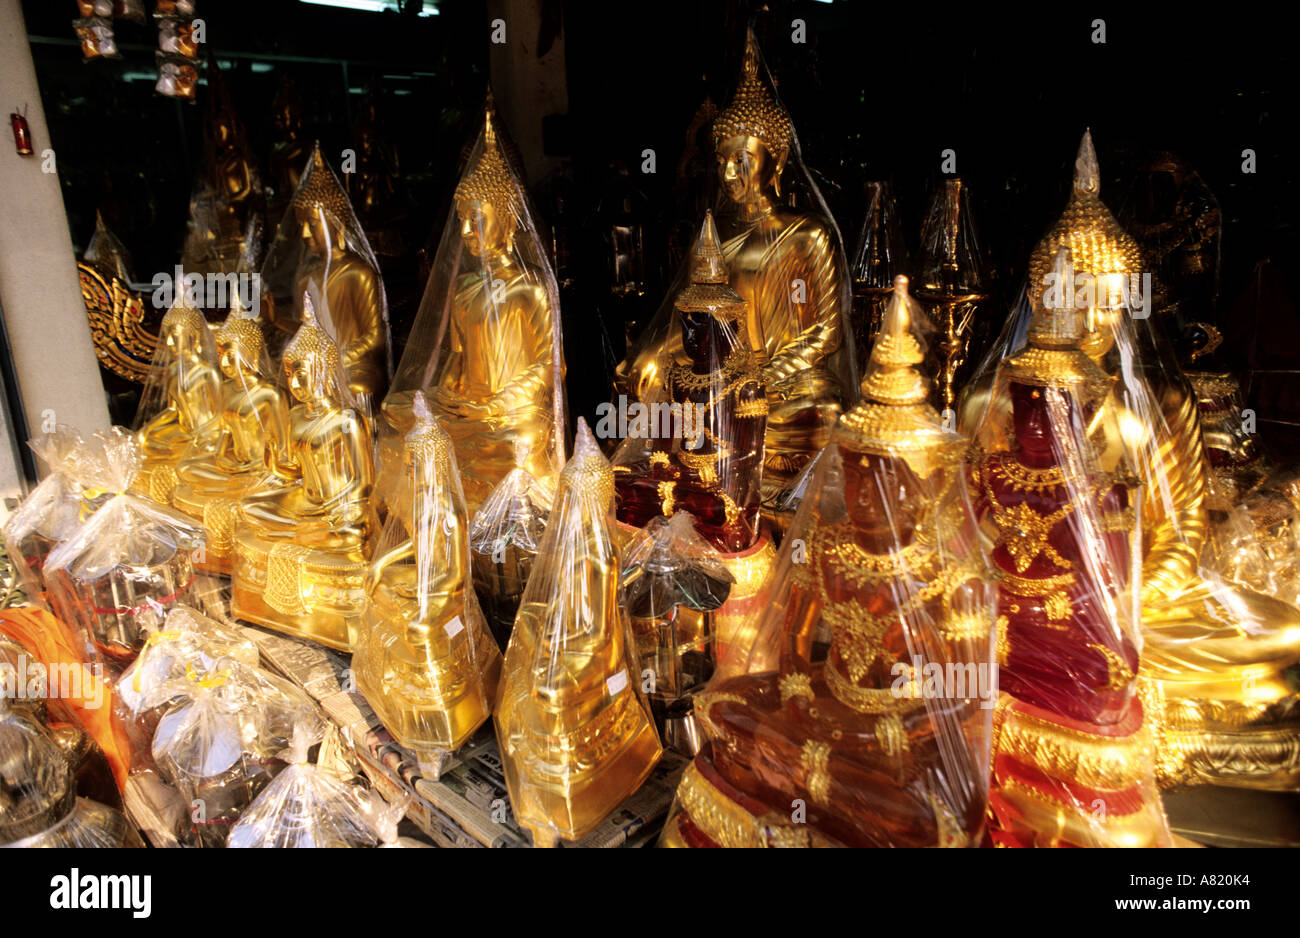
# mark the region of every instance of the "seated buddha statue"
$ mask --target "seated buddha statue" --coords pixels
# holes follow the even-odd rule
[[[238,617],[349,651],[364,596],[363,585],[374,530],[370,499],[374,479],[373,446],[365,416],[358,410],[344,383],[338,349],[317,322],[310,296],[303,296],[304,322],[285,348],[282,361],[287,385],[297,404],[289,411],[284,466],[294,473],[290,479],[274,478],[242,496],[236,537],[231,611]]]
[[[1158,330],[1159,313],[1138,319],[1122,308],[1096,309],[1081,347],[1108,373],[1119,378],[1127,393],[1109,398],[1101,446],[1111,449],[1127,446],[1140,452],[1136,471],[1144,485],[1142,529],[1142,675],[1153,680],[1150,707],[1160,757],[1156,766],[1162,785],[1204,783],[1253,788],[1290,789],[1300,782],[1300,699],[1283,673],[1300,660],[1300,611],[1286,602],[1220,579],[1201,562],[1207,539],[1207,464],[1196,397]],[[1072,196],[1065,212],[1036,248],[1030,264],[1029,285],[1039,284],[1058,246],[1071,248],[1075,269],[1097,277],[1134,275],[1142,270],[1141,252],[1100,200],[1100,174],[1090,136],[1085,135],[1078,159]]]
[[[731,288],[711,212],[706,217],[692,260],[690,282],[675,299],[686,363],[671,363],[665,371],[671,410],[681,413],[680,427],[657,427],[647,441],[629,441],[632,450],[649,449],[648,465],[626,466],[615,456],[617,520],[640,529],[657,516],[671,517],[676,509],[688,510],[695,517],[697,531],[718,550],[730,554],[749,549],[758,539],[764,426],[768,403],[755,359],[744,338],[745,301]]]
[[[695,712],[709,740],[683,776],[661,846],[959,846],[979,843],[983,827],[987,740],[992,717],[992,674],[951,695],[938,685],[932,665],[988,670],[995,623],[985,557],[978,547],[961,469],[966,440],[947,431],[929,401],[930,384],[916,369],[925,354],[909,323],[919,311],[906,296],[906,278],[898,278],[862,386],[862,402],[841,418],[783,547],[771,604],[762,614],[754,643],[695,699]]]
[[[268,206],[268,217],[273,221],[283,215],[294,192],[298,187],[304,167],[310,164],[311,150],[310,141],[303,129],[304,103],[292,78],[285,73],[272,105],[273,141],[268,160],[269,180],[271,195]]]
[[[760,78],[760,57],[753,31],[748,34],[742,74],[734,99],[714,122],[713,137],[718,173],[728,206],[718,219],[731,286],[747,304],[746,336],[759,361],[768,401],[763,481],[764,503],[770,503],[826,443],[850,388],[843,385],[851,352],[845,333],[848,297],[845,263],[834,224],[817,213],[788,207],[782,200],[781,183],[794,138],[789,115]],[[661,345],[649,344],[633,356],[628,377],[629,393],[644,401],[662,376],[656,364],[678,354],[678,337],[666,329]]]
[[[1138,684],[1139,644],[1131,554],[1136,545],[1134,508],[1123,462],[1106,471],[1086,429],[1110,392],[1111,381],[1081,349],[1085,312],[1075,307],[1072,285],[1064,294],[1041,295],[1029,325],[1028,346],[1000,367],[994,394],[1010,400],[1011,424],[984,422],[976,436],[971,470],[978,512],[992,523],[995,565],[1001,574],[998,587],[1000,684],[1002,692],[995,724],[990,815],[993,842],[1000,846],[1157,846],[1167,844],[1168,834],[1155,785],[1152,745]],[[1056,271],[1064,283],[1073,283],[1066,250],[1060,250]]]
[[[141,400],[140,417],[148,417],[137,429],[143,455],[143,466],[133,485],[134,490],[164,504],[169,504],[176,484],[176,467],[195,439],[210,440],[221,401],[220,378],[210,329],[202,313],[179,298],[163,318],[157,349]]]
[[[291,216],[303,242],[303,260],[294,274],[294,299],[303,295],[309,283],[320,284],[329,321],[324,323],[336,343],[350,393],[372,405],[383,399],[391,376],[390,341],[383,282],[346,195],[323,156],[318,143],[293,196],[286,219]],[[298,320],[288,311],[277,310],[277,298],[267,291],[262,295],[268,306],[268,318],[282,333],[297,328]]]
[[[577,840],[588,833],[643,783],[663,753],[635,672],[628,643],[628,624],[618,602],[619,563],[609,526],[615,484],[612,471],[585,422],[580,417],[573,455],[561,474],[559,490],[536,563],[523,596],[506,654],[496,712],[496,730],[515,820],[532,834],[534,846],[554,846],[559,839]]]
[[[404,440],[405,498],[392,502],[378,555],[372,561],[367,578],[368,609],[352,660],[357,685],[398,744],[431,763],[433,753],[455,751],[489,717],[500,673],[501,655],[489,631],[471,585],[468,521],[450,438],[431,415],[421,391],[412,402],[417,425]]]
[[[270,374],[261,322],[239,307],[236,296],[235,307],[215,336],[220,368],[224,377],[223,396],[215,447],[186,456],[177,467],[178,484],[173,496],[173,505],[204,524],[208,532],[206,567],[218,573],[229,573],[234,525],[239,521],[238,499],[270,475],[293,480],[297,468],[287,463],[289,408],[283,393]]]
[[[481,152],[454,192],[461,244],[440,246],[439,259],[447,249],[455,253],[451,282],[432,274],[416,327],[418,333],[428,311],[434,316],[427,328],[444,337],[431,365],[428,345],[410,342],[398,373],[397,390],[383,403],[386,439],[410,430],[410,400],[415,389],[424,387],[432,410],[453,440],[469,510],[473,514],[507,473],[519,465],[538,479],[551,482],[559,471],[557,436],[557,376],[564,373],[556,333],[553,279],[539,244],[521,244],[537,237],[526,225],[527,216],[520,187],[498,142],[494,115],[488,106]],[[433,296],[442,289],[451,296]]]

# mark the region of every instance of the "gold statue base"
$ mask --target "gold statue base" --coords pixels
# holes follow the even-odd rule
[[[721,555],[722,563],[735,579],[726,603],[713,612],[713,655],[719,671],[723,671],[732,650],[738,648],[742,654],[753,645],[760,611],[769,601],[778,555],[770,533],[764,529],[755,545],[743,552]],[[775,667],[775,662],[751,662],[748,668],[726,668],[726,676],[733,676],[738,673],[768,670]]]
[[[412,645],[400,636],[378,636],[372,633],[366,641],[387,647],[386,652],[371,648],[368,653],[382,656],[368,667],[353,657],[357,688],[398,745],[416,755],[421,765],[440,765],[444,755],[456,751],[488,720],[497,693],[503,658],[488,630],[470,625],[457,650],[451,646],[457,642],[456,635],[433,636],[427,646]],[[453,700],[437,700],[430,687],[460,688]],[[404,686],[402,672],[431,676],[419,686]],[[474,642],[474,658],[468,655],[470,641]],[[392,661],[399,655],[407,660],[399,664]],[[474,692],[481,683],[482,695]]]
[[[231,614],[238,618],[349,653],[355,642],[365,604],[364,583],[368,564],[360,550],[342,554],[303,547],[292,542],[259,537],[251,528],[243,527],[235,533],[231,601]]]
[[[586,768],[566,765],[563,778],[549,784],[539,784],[531,778],[516,775],[514,760],[504,759],[512,804],[519,825],[531,834],[534,847],[555,847],[560,839],[576,842],[589,833],[645,782],[658,762],[662,752],[653,724],[641,713],[641,704],[630,690],[625,693],[623,716],[641,725],[619,754],[602,757],[598,765]],[[609,738],[618,739],[620,718],[613,721]]]
[[[195,568],[203,573],[231,576],[234,568],[234,531],[240,521],[238,497],[213,496],[203,493],[186,483],[179,483],[172,494],[172,506],[203,525],[207,532],[207,541],[201,554],[196,555]]]

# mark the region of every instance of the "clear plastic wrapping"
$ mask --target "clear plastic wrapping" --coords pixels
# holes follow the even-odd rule
[[[85,635],[101,651],[115,659],[131,659],[142,646],[148,633],[157,629],[169,608],[189,596],[194,580],[193,553],[204,544],[204,531],[186,516],[146,498],[128,492],[142,464],[139,439],[119,428],[95,433],[79,451],[75,474],[86,488],[112,494],[74,533],[49,552],[44,568],[46,584],[56,615]]]
[[[709,743],[685,771],[661,846],[975,846],[983,836],[988,780],[988,757],[997,685],[994,651],[996,626],[989,561],[978,539],[964,468],[965,439],[949,431],[928,401],[930,385],[917,370],[925,351],[912,325],[922,313],[899,278],[893,290],[861,389],[863,401],[843,416],[811,479],[781,551],[770,602],[756,613],[751,642],[734,646],[707,687],[695,695],[695,713]]]
[[[32,490],[6,521],[3,530],[5,552],[20,578],[27,596],[35,600],[44,589],[43,569],[47,556],[53,547],[73,534],[81,521],[84,506],[81,486],[74,474],[77,463],[77,450],[83,445],[80,435],[74,428],[59,426],[52,432],[30,441],[29,445],[50,471]]]
[[[185,843],[206,846],[224,845],[231,826],[285,764],[280,757],[298,727],[304,727],[320,736],[325,722],[306,694],[282,679],[228,656],[207,662],[192,660],[186,663],[183,674],[158,684],[142,703],[153,730],[150,754],[161,778],[176,791],[188,812],[177,833]]]
[[[96,848],[142,847],[139,836],[121,813],[105,805],[77,796],[72,769],[59,745],[45,728],[11,706],[4,696],[0,694],[0,847],[63,847]]]
[[[216,430],[221,401],[221,374],[212,333],[202,311],[191,304],[187,285],[177,283],[175,301],[163,319],[150,368],[144,383],[132,429],[136,431],[141,442],[143,462],[133,483],[136,491],[168,506],[176,484],[176,465],[193,446],[210,447]]]
[[[683,361],[662,360],[663,388],[650,389],[638,422],[629,420],[625,435],[606,425],[617,422],[612,411],[597,425],[600,436],[625,436],[615,456],[617,520],[638,529],[657,516],[669,516],[682,509],[691,512],[702,535],[719,550],[735,554],[749,549],[758,541],[765,426],[769,406],[757,357],[748,345],[745,322],[747,303],[731,288],[712,213],[707,214],[693,252],[689,281],[674,298]]]
[[[1300,780],[1294,742],[1300,732],[1296,692],[1286,678],[1286,670],[1300,660],[1300,611],[1288,603],[1225,579],[1206,563],[1210,527],[1209,474],[1196,396],[1176,362],[1140,251],[1100,200],[1100,171],[1090,136],[1086,135],[1077,160],[1073,192],[1064,213],[1039,244],[1031,258],[1026,300],[1014,311],[963,403],[964,419],[1005,420],[1010,402],[988,397],[997,363],[1026,347],[1033,306],[1038,303],[1060,246],[1072,252],[1074,302],[1089,313],[1080,347],[1116,385],[1089,425],[1089,439],[1100,453],[1128,452],[1141,488],[1141,672],[1148,680],[1147,718],[1156,741],[1156,769],[1161,785],[1207,783],[1240,787],[1290,789]]]
[[[698,750],[699,731],[691,713],[690,693],[703,685],[713,673],[713,636],[716,628],[712,614],[725,603],[735,582],[717,550],[697,533],[692,515],[684,510],[666,518],[655,518],[629,542],[623,553],[619,592],[621,605],[628,613],[634,645],[635,673],[640,674],[663,744],[691,756]]]
[[[839,231],[806,166],[788,113],[778,99],[752,30],[748,34],[739,81],[733,99],[713,123],[713,140],[721,190],[714,210],[731,286],[746,302],[745,331],[760,366],[768,401],[763,497],[769,504],[827,441],[840,411],[857,400],[856,373],[850,317],[850,278]],[[684,358],[672,301],[663,303],[618,369],[617,390],[636,401],[653,400],[665,382],[664,363]],[[683,268],[668,296],[675,299],[689,274]]]
[[[424,390],[432,411],[453,439],[469,511],[476,512],[495,486],[515,467],[520,466],[545,485],[552,485],[564,460],[565,399],[559,294],[545,247],[525,192],[503,149],[502,132],[489,98],[482,130],[472,148],[444,226],[420,307],[382,414],[380,433],[381,465],[398,465],[402,438],[412,425],[411,400],[415,391]],[[380,496],[387,500],[389,483],[381,479]]]
[[[403,804],[390,805],[377,793],[338,776],[325,767],[308,761],[308,751],[315,740],[311,732],[299,731],[291,738],[285,758],[289,764],[257,797],[232,828],[226,845],[231,848],[322,848],[367,847],[396,843],[396,826],[405,808]]]
[[[495,487],[474,515],[470,529],[470,544],[473,567],[473,582],[490,629],[502,648],[508,644],[520,601],[538,553],[554,498],[553,487],[546,485],[521,466],[516,466]]]
[[[640,786],[662,755],[636,670],[627,620],[618,602],[618,557],[610,532],[614,475],[584,420],[579,419],[574,453],[561,476],[556,502],[509,641],[496,710],[496,729],[513,812],[518,823],[529,831],[538,847],[581,838]]]
[[[501,656],[472,589],[468,519],[451,439],[430,413],[422,391],[412,399],[415,425],[405,438],[404,451],[406,484],[389,504],[389,514],[367,577],[368,604],[351,660],[358,690],[366,697],[398,744],[415,753],[422,763],[437,764],[438,754],[456,751],[490,715],[500,673]]]
[[[862,228],[852,262],[853,324],[856,362],[864,365],[869,359],[871,346],[883,320],[883,315],[895,277],[908,273],[908,253],[892,185],[886,181],[867,181],[864,196],[866,206]]]
[[[311,286],[320,325],[337,345],[348,389],[365,406],[373,411],[385,395],[392,375],[392,357],[387,300],[378,262],[347,196],[317,143],[306,165],[268,251],[261,272],[262,317],[266,322],[270,352],[275,359],[303,322],[302,299]]]
[[[233,539],[231,613],[240,618],[318,641],[340,650],[350,650],[365,600],[364,579],[371,548],[378,531],[371,500],[375,477],[373,423],[364,396],[355,397],[348,386],[338,348],[315,317],[318,308],[327,319],[324,294],[303,296],[303,322],[282,355],[283,376],[296,403],[288,413],[288,431],[282,460],[273,459],[263,481],[242,494]]]
[[[272,366],[267,350],[263,328],[254,310],[245,310],[236,296],[233,310],[215,334],[216,353],[223,378],[221,402],[213,440],[200,440],[190,445],[176,467],[177,484],[172,494],[172,505],[203,524],[207,532],[207,552],[199,566],[206,571],[227,574],[231,573],[234,530],[239,521],[238,500],[256,486],[292,477],[296,468],[288,452],[289,428],[289,393],[282,374]]]

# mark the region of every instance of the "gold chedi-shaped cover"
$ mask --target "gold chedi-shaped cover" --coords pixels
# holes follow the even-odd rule
[[[585,835],[641,785],[663,753],[632,662],[628,624],[618,602],[619,560],[610,532],[615,476],[584,420],[579,419],[574,453],[561,474],[560,487],[538,558],[524,594],[507,651],[497,710],[497,733],[513,810],[518,823],[532,833],[535,846],[553,846],[559,838],[575,841]]]
[[[472,586],[467,513],[450,438],[431,414],[422,391],[413,398],[414,427],[404,440],[405,493],[389,505],[389,516],[367,578],[368,607],[352,660],[358,687],[399,745],[416,753],[422,764],[436,763],[438,754],[454,751],[488,718],[496,693],[502,656],[489,632]]]

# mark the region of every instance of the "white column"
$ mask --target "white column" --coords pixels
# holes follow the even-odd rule
[[[560,165],[561,159],[543,154],[542,121],[544,116],[567,112],[567,87],[563,31],[540,60],[537,55],[539,29],[541,24],[541,4],[533,0],[488,0],[488,22],[483,25],[483,36],[489,43],[490,76],[497,112],[508,128],[524,159],[528,185],[535,185]],[[506,43],[492,43],[493,22],[504,20]]]
[[[78,428],[84,435],[110,426],[107,404],[85,310],[58,175],[42,171],[42,152],[52,147],[42,105],[20,0],[0,0],[0,86],[4,91],[4,135],[0,142],[0,281],[0,299],[29,432],[38,436],[47,418]],[[32,156],[18,156],[8,124],[9,109],[25,106],[35,152]],[[71,57],[81,53],[70,46],[63,52]]]

